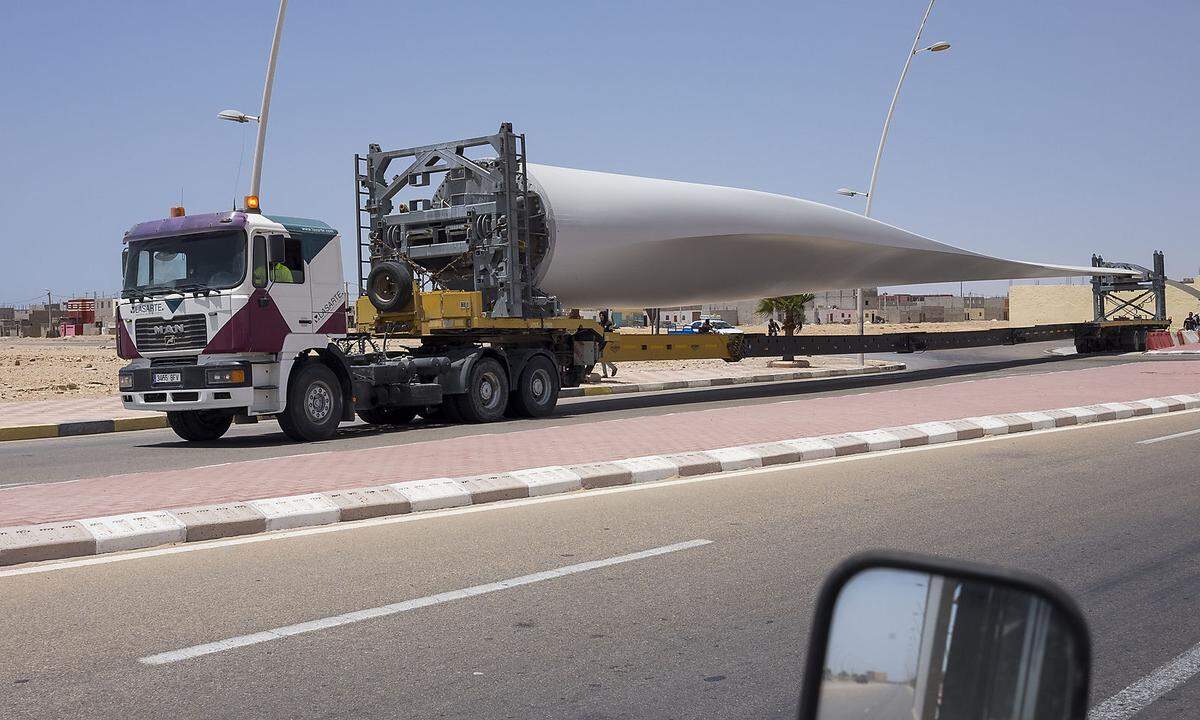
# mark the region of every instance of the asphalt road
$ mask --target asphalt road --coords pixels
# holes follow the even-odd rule
[[[299,445],[285,438],[274,421],[232,428],[224,438],[215,443],[185,443],[168,429],[0,443],[0,467],[17,469],[2,476],[0,486],[59,481],[124,473],[195,467],[269,457],[383,446],[471,435],[501,433],[536,428],[731,406],[751,406],[804,395],[815,397],[860,393],[865,389],[907,387],[959,381],[965,376],[984,377],[1088,367],[1103,363],[1120,363],[1142,358],[1116,356],[1080,358],[1054,356],[1046,353],[1057,343],[942,351],[893,356],[910,365],[910,370],[883,375],[735,386],[563,400],[556,415],[540,420],[516,420],[484,425],[430,425],[420,421],[408,426],[371,427],[360,422],[345,425],[334,440]]]
[[[867,547],[886,547],[1009,565],[1047,575],[1076,595],[1095,635],[1094,701],[1105,699],[1200,641],[1196,468],[1200,434],[1147,445],[1137,441],[1199,428],[1200,414],[1195,412],[804,465],[539,499],[183,547],[186,551],[134,553],[32,574],[0,573],[0,717],[527,718],[792,718],[814,597],[823,576],[844,556]],[[1150,720],[1194,716],[1200,683],[1190,682],[1169,693],[1136,717]],[[153,666],[138,659],[238,637],[213,653]],[[342,618],[289,630],[267,631],[335,616]]]

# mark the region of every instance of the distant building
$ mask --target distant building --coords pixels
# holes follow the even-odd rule
[[[827,317],[841,318],[845,313],[837,312],[829,313],[825,310],[833,310],[850,311],[854,316],[851,321],[857,322],[857,302],[854,289],[843,289],[816,292],[814,301],[805,306],[805,323],[825,323],[830,322]],[[863,293],[864,316],[869,323],[878,316],[876,312],[879,308],[880,296],[877,288],[864,288]],[[842,322],[840,319],[833,322]]]
[[[926,295],[899,293],[881,295],[879,299],[881,313],[886,322],[896,324],[928,322],[949,322],[1003,320],[1008,320],[1008,297],[958,296],[947,294],[930,294]]]

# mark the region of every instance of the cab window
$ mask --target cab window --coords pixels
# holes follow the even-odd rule
[[[253,251],[252,255],[253,263],[252,282],[254,287],[259,288],[265,288],[268,284],[267,279],[268,265],[266,237],[259,235],[255,235],[253,242]]]
[[[298,284],[304,282],[304,266],[300,240],[279,235],[273,235],[269,237],[270,245],[270,276],[272,281],[276,283],[289,283]]]

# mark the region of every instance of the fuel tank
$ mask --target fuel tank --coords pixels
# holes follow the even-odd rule
[[[757,298],[833,289],[937,282],[1093,275],[1094,268],[1043,264],[992,257],[936,241],[842,209],[783,195],[740,189],[532,164],[528,166],[530,187],[541,199],[548,243],[535,270],[540,289],[559,298],[564,307],[660,307]]]

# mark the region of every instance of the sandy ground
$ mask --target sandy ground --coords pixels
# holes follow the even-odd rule
[[[118,392],[117,371],[127,363],[116,355],[115,336],[89,336],[90,337],[52,339],[0,337],[0,401],[40,400],[114,395]]]

